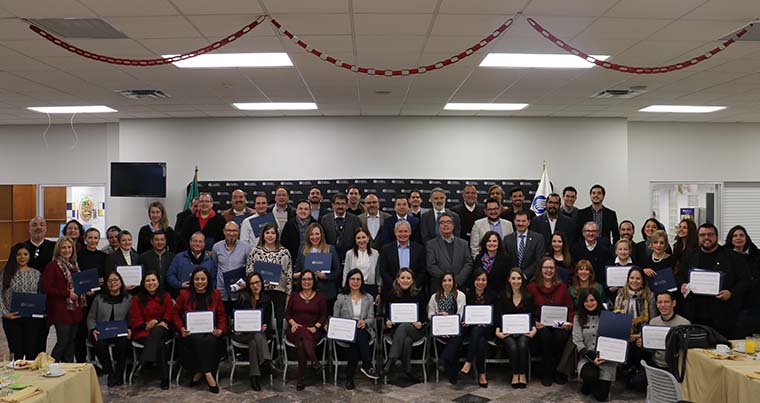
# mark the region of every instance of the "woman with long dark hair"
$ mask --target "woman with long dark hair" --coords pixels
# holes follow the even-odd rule
[[[496,294],[503,292],[505,286],[506,286],[509,268],[517,265],[516,260],[513,256],[508,256],[503,245],[502,237],[495,231],[487,231],[480,240],[479,249],[479,253],[475,256],[473,267],[481,269],[486,272],[488,287]]]
[[[85,235],[84,227],[79,221],[75,220],[69,220],[64,226],[61,231],[61,235],[67,237],[72,238],[75,243],[76,252],[79,253],[85,246],[84,233]]]
[[[132,296],[127,292],[121,276],[116,270],[106,276],[104,283],[105,289],[96,296],[87,318],[87,326],[95,353],[105,372],[108,376],[107,383],[109,387],[123,384],[124,371],[126,366],[126,361],[130,351],[131,330],[129,328],[127,336],[122,336],[106,339],[102,339],[96,327],[98,323],[116,321],[129,321],[129,312],[132,302]],[[112,363],[109,348],[113,346],[113,356],[115,363]]]
[[[488,351],[488,342],[493,336],[493,325],[465,325],[464,330],[464,337],[469,340],[465,361],[459,372],[462,375],[468,375],[474,363],[479,378],[477,383],[485,389],[488,385],[485,362],[486,355]],[[472,273],[472,285],[466,295],[466,305],[486,305],[493,306],[496,299],[496,294],[490,291],[489,286],[488,274],[485,270],[478,268]]]
[[[641,228],[642,241],[636,244],[632,253],[634,261],[639,265],[652,254],[651,239],[655,232],[660,230],[665,231],[665,226],[655,218],[648,218],[644,223],[644,224]],[[669,252],[670,246],[666,243],[666,248]]]
[[[149,204],[148,213],[149,222],[140,228],[138,234],[137,253],[141,254],[152,249],[151,242],[153,232],[160,230],[164,232],[166,239],[167,249],[172,250],[175,245],[175,231],[169,226],[169,222],[163,202],[155,201]]]
[[[680,269],[680,263],[681,259],[687,252],[697,248],[698,247],[697,226],[693,220],[683,219],[678,224],[674,243],[672,248],[675,261],[674,274],[678,273]]]
[[[606,361],[598,357],[596,347],[600,313],[602,309],[602,300],[597,290],[592,288],[586,288],[581,290],[573,326],[572,339],[579,353],[579,358],[577,369],[582,381],[581,392],[585,395],[593,394],[598,401],[606,401],[609,396],[610,385],[614,382],[618,364]]]
[[[495,331],[496,337],[504,342],[509,354],[513,374],[511,384],[513,388],[526,388],[527,384],[526,374],[530,363],[528,359],[530,346],[529,341],[536,335],[535,319],[531,318],[531,331],[524,334],[510,334],[504,331],[501,321],[503,314],[534,314],[533,295],[528,291],[523,278],[523,273],[519,267],[511,268],[508,280],[508,286],[497,302],[495,319],[497,323]]]
[[[566,269],[570,278],[572,274],[573,262],[567,237],[563,232],[555,232],[551,237],[551,250],[546,254],[551,257],[552,257],[557,267]]]
[[[749,283],[748,289],[745,293],[741,304],[742,308],[737,321],[737,336],[740,337],[750,336],[755,333],[760,329],[760,312],[757,311],[760,306],[760,251],[751,239],[746,229],[740,225],[736,225],[729,230],[724,247],[738,253],[747,264],[747,268]]]
[[[310,270],[305,270],[300,273],[299,280],[299,291],[290,295],[285,313],[285,317],[289,325],[289,329],[286,333],[287,338],[296,348],[298,364],[297,381],[297,391],[305,389],[304,378],[307,361],[311,361],[314,368],[320,370],[322,365],[316,354],[316,346],[322,337],[327,319],[327,303],[322,293],[318,291],[317,275]]]
[[[463,292],[458,290],[454,274],[450,272],[446,272],[442,276],[438,287],[435,293],[431,296],[427,306],[427,313],[429,321],[434,315],[454,315],[459,314],[461,319],[466,303],[466,297]],[[451,384],[457,384],[458,366],[458,353],[463,340],[462,335],[456,336],[446,336],[442,339],[447,343],[444,349],[439,358],[442,360]]]
[[[261,391],[260,378],[263,373],[270,373],[272,356],[268,344],[267,336],[271,336],[272,329],[267,326],[271,323],[272,315],[271,297],[264,290],[264,282],[260,274],[256,272],[251,272],[246,277],[246,288],[242,290],[235,305],[235,310],[262,310],[262,316],[261,332],[234,332],[233,338],[236,342],[248,345],[250,376],[250,387],[255,391]]]
[[[2,321],[3,327],[10,352],[17,358],[27,357],[31,359],[35,358],[40,351],[38,340],[46,325],[44,318],[20,317],[17,312],[11,312],[11,301],[14,293],[40,293],[41,273],[28,265],[32,254],[30,247],[23,243],[18,243],[11,250],[10,258],[2,272],[2,287],[0,291],[0,313],[2,313]]]
[[[139,359],[144,363],[149,362],[158,363],[161,381],[160,387],[165,390],[169,388],[169,379],[167,353],[165,346],[166,341],[173,337],[174,309],[174,304],[169,293],[164,290],[160,283],[158,275],[154,272],[145,272],[137,296],[133,298],[130,310],[130,327],[133,331],[133,339],[144,346]]]

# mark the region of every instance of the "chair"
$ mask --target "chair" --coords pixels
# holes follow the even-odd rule
[[[510,359],[506,356],[505,352],[503,358],[486,358],[485,363],[486,369],[488,364],[506,364],[510,363]],[[531,378],[531,374],[532,364],[534,361],[530,348],[528,350],[528,363],[526,376],[528,383]],[[489,347],[500,348],[499,344],[497,343],[498,339],[494,339],[487,342]],[[537,361],[541,361],[538,357]]]
[[[133,363],[132,369],[129,376],[129,384],[132,385],[133,376],[139,372],[142,368],[142,363],[139,359],[139,354],[138,350],[144,350],[144,345],[135,341],[132,341]],[[168,361],[169,371],[168,375],[169,379],[171,379],[174,363],[175,343],[175,339],[171,338],[164,343],[164,347],[170,347],[170,356]]]
[[[230,376],[230,387],[233,384],[235,371],[237,366],[251,366],[250,357],[248,361],[238,359],[236,350],[235,349],[247,351],[248,345],[236,342],[233,337],[229,337],[230,349],[230,353],[232,366]],[[272,337],[267,337],[267,342],[270,347],[270,353],[274,360],[274,353],[276,348],[278,352],[280,348],[278,336],[277,322],[273,313],[272,315],[270,326],[273,333]],[[272,371],[269,371],[270,387],[273,385],[273,378]],[[271,303],[271,312],[274,312],[274,304]],[[234,322],[233,324],[233,330],[234,328]]]
[[[297,365],[298,361],[289,361],[287,350],[289,348],[295,349],[295,345],[288,341],[286,335],[289,329],[289,325],[285,319],[283,319],[283,340],[282,351],[284,363],[283,374],[283,383],[286,383],[287,371],[289,365]],[[322,383],[326,384],[326,372],[325,368],[327,364],[326,355],[328,347],[327,339],[324,335],[315,346],[318,347],[323,346],[321,362],[322,366],[321,370],[322,378]]]
[[[349,348],[349,343],[341,341],[333,340],[329,340],[332,352],[332,364],[334,368],[334,385],[337,386],[338,372],[338,368],[341,366],[347,366],[347,360],[339,360],[338,355],[338,347],[345,349]],[[370,345],[372,349],[372,358],[373,366],[376,362],[376,354],[375,341],[374,339],[370,341]],[[378,382],[375,380],[375,384]]]
[[[674,403],[683,399],[679,384],[674,376],[670,372],[650,366],[643,360],[640,361],[645,370],[648,384],[647,391],[646,402],[651,403]]]
[[[413,343],[411,347],[422,347],[422,354],[420,359],[413,359],[409,362],[413,365],[419,365],[422,367],[423,375],[423,383],[427,383],[427,369],[426,371],[427,362],[428,336],[426,335]],[[392,336],[390,335],[384,334],[385,330],[385,326],[382,326],[381,335],[383,342],[383,349],[384,357],[388,360],[388,346],[392,346]],[[384,375],[384,384],[387,384],[387,375]]]
[[[433,345],[434,355],[436,366],[435,364],[436,372],[436,382],[439,382],[439,376],[440,372],[439,363],[438,344],[445,345],[448,343],[441,337],[434,336],[430,335],[433,340]],[[461,345],[462,347],[469,345],[469,339],[464,339]],[[460,357],[459,361],[464,361],[464,357]]]
[[[93,352],[91,355],[90,351],[95,349],[89,338],[86,340],[87,358],[87,362],[93,363],[93,366],[97,358]],[[109,344],[108,350],[112,365],[116,363],[115,362],[113,356],[113,352],[114,344]],[[127,384],[127,372],[126,367],[130,364],[130,360],[128,358],[125,364],[125,369],[123,373],[123,378],[122,382]],[[106,370],[102,363],[98,362],[101,369]],[[132,360],[133,370],[135,365]]]
[[[219,382],[219,375],[222,362],[227,358],[223,356],[221,356],[219,361],[219,365],[217,366],[217,370],[215,374],[215,381],[218,386]],[[179,386],[179,382],[181,375],[183,367],[179,362],[178,368],[179,367],[177,372],[176,381],[177,386]],[[226,337],[224,338],[225,342],[225,347],[224,351],[227,352],[230,350],[229,343],[229,339],[228,341]]]

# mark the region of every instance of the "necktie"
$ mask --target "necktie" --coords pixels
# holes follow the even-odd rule
[[[518,265],[520,265],[521,266],[523,261],[525,249],[525,236],[524,234],[519,236],[518,253]]]
[[[338,245],[342,246],[343,244],[344,221],[346,219],[343,217],[338,217],[335,219],[336,225],[336,246]]]
[[[439,233],[439,224],[440,212],[436,211],[435,212],[435,234],[438,235]]]

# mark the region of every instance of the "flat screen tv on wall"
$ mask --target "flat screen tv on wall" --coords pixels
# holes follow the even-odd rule
[[[166,162],[111,162],[111,197],[166,197]]]

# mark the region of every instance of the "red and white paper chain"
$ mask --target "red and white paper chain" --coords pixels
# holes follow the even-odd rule
[[[321,59],[326,62],[353,72],[361,73],[370,75],[387,76],[404,76],[420,74],[435,70],[439,70],[445,67],[455,63],[471,55],[486,46],[510,27],[514,19],[507,20],[489,35],[477,43],[458,54],[433,64],[411,68],[401,69],[383,69],[354,65],[335,58],[315,49],[282,26],[279,22],[272,18],[271,23],[284,35],[291,39],[294,43],[313,55]]]

